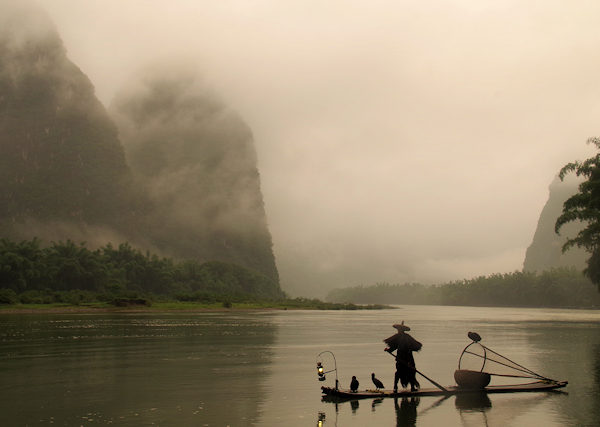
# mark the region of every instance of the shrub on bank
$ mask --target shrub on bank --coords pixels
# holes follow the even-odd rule
[[[19,300],[18,295],[11,289],[0,289],[0,304],[17,304]]]

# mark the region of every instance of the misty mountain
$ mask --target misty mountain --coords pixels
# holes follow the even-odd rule
[[[180,259],[192,259],[198,262],[219,261],[236,264],[268,275],[279,292],[277,271],[262,198],[256,155],[250,130],[238,116],[196,84],[193,73],[167,71],[143,76],[122,91],[116,98],[112,110],[119,128],[96,97],[93,85],[85,74],[69,60],[59,34],[46,15],[27,2],[11,1],[0,4],[0,236],[18,240],[37,237],[45,241],[62,240],[86,241],[91,247],[128,241],[135,247]]]
[[[272,241],[267,225],[253,140],[251,131],[239,117],[198,84],[192,71],[175,71],[171,68],[148,71],[138,80],[130,84],[117,95],[110,109],[112,115],[118,125],[128,161],[138,184],[149,196],[147,235],[157,249],[177,257],[190,257],[203,260],[215,259],[229,261],[257,270],[278,282],[278,275],[272,250]]]
[[[567,179],[563,183],[556,177],[549,187],[549,197],[540,215],[532,243],[527,249],[523,268],[525,272],[543,271],[558,267],[574,267],[580,271],[584,270],[589,254],[583,249],[574,247],[562,254],[562,248],[568,237],[573,237],[581,230],[582,226],[580,222],[566,223],[562,228],[559,236],[554,231],[556,220],[561,213],[565,201],[577,192],[578,182],[573,179]]]
[[[82,229],[86,227],[107,227],[124,230],[131,227],[132,185],[131,177],[115,127],[105,109],[95,96],[92,84],[83,72],[67,58],[63,44],[55,28],[45,15],[29,6],[28,1],[3,4],[0,20],[0,214],[2,235],[17,238],[41,237],[60,238],[67,229],[73,239],[83,237]]]

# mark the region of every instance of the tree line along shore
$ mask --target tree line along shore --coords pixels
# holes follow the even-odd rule
[[[190,260],[178,261],[135,249],[126,242],[116,247],[109,244],[94,250],[88,249],[85,243],[63,242],[52,242],[45,247],[39,239],[17,242],[0,238],[0,308],[5,312],[9,310],[60,310],[68,307],[85,309],[187,310],[239,308],[244,309],[374,309],[386,307],[382,305],[359,305],[351,303],[335,303],[306,298],[291,298],[281,291],[278,283],[264,274],[234,264],[216,261],[202,263]]]
[[[495,274],[434,285],[424,285],[416,283],[399,284],[379,283],[368,286],[359,286],[335,289],[326,296],[327,301],[341,301],[359,304],[374,304],[384,302],[388,304],[460,305],[465,306],[532,307],[557,308],[600,308],[600,294],[589,279],[582,273],[572,268],[558,268],[538,273],[516,271],[512,273]]]
[[[0,307],[5,311],[9,309],[37,310],[70,307],[109,309],[193,310],[238,308],[243,309],[377,309],[410,304],[482,306],[600,308],[600,294],[582,273],[572,268],[559,268],[539,273],[529,272],[517,272],[484,276],[436,285],[379,283],[369,286],[358,286],[332,290],[324,301],[308,298],[289,298],[269,276],[234,264],[216,261],[202,263],[190,260],[178,261],[135,249],[126,242],[116,247],[109,244],[94,250],[86,248],[85,243],[53,242],[45,246],[37,239],[18,242],[0,238]]]

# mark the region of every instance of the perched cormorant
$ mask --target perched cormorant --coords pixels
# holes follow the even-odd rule
[[[357,392],[359,385],[359,383],[356,377],[357,376],[352,376],[352,380],[350,386],[351,391],[353,392]]]
[[[481,337],[478,333],[474,332],[468,332],[468,337],[475,342],[477,342],[481,341]]]
[[[374,373],[372,373],[371,377],[373,382],[376,387],[377,390],[384,388],[384,386],[382,382],[378,379],[376,378]]]

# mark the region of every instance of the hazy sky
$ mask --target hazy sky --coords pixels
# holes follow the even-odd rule
[[[206,82],[243,116],[254,133],[267,212],[284,289],[295,294],[333,286],[412,281],[427,283],[520,270],[554,175],[567,162],[589,156],[593,151],[584,140],[600,134],[600,26],[600,1],[442,1],[260,0],[254,1],[38,0],[55,22],[71,58],[91,79],[101,100],[108,105],[118,88],[140,67],[150,62],[186,59],[197,62]]]

